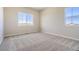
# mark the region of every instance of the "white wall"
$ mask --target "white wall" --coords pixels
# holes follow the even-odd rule
[[[3,40],[3,8],[0,7],[0,45]]]
[[[5,30],[4,29],[5,36],[8,36],[21,34],[34,32],[38,32],[39,30],[39,12],[30,8],[16,7],[8,7],[4,8],[4,24],[5,22],[4,26]],[[17,14],[18,12],[22,12],[31,13],[33,15],[33,19],[34,25],[26,25],[18,26],[17,19]]]
[[[63,7],[59,8],[53,8],[55,7],[51,8],[48,8],[45,10],[41,12],[41,28],[42,32],[45,32],[55,34],[62,36],[71,37],[71,38],[79,40],[79,26],[66,26],[64,22],[64,8]]]

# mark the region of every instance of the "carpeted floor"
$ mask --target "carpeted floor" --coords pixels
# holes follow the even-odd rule
[[[74,40],[61,37],[59,37],[57,36],[44,33],[31,33],[33,34],[28,34],[16,36],[9,37],[5,38],[5,39],[1,45],[0,46],[0,51],[74,51],[79,50],[79,41]]]

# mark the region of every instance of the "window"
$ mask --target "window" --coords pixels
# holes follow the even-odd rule
[[[79,7],[68,7],[70,8],[65,8],[65,23],[68,24],[72,24],[73,25],[78,24],[79,26]]]
[[[27,13],[21,12],[19,12],[17,16],[18,20],[18,23],[21,24],[33,24],[33,15]]]

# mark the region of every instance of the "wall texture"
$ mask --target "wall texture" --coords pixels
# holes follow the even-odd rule
[[[54,8],[48,8],[45,10],[41,12],[41,28],[42,32],[52,33],[53,34],[57,34],[62,36],[71,37],[71,38],[79,40],[79,26],[74,26],[76,25],[70,26],[66,26],[65,22],[64,21],[64,8],[63,7],[59,8],[58,8],[52,7]]]
[[[0,7],[0,45],[3,40],[3,33],[4,35],[3,30],[3,8]]]
[[[34,32],[38,32],[39,30],[39,12],[31,9],[31,8],[15,7],[11,8],[13,7],[7,7],[5,8],[4,9],[4,21],[5,19],[4,24],[5,22],[4,26],[5,30],[4,29],[5,36],[8,36],[21,34]],[[31,13],[33,16],[33,23],[35,24],[31,25],[26,25],[24,24],[20,26],[18,26],[17,19],[17,14],[18,12],[22,12]]]

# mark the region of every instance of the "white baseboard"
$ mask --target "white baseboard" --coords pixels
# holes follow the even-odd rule
[[[70,39],[74,40],[78,40],[79,42],[79,39],[67,36],[59,34],[51,33],[45,32],[45,33],[58,36]]]
[[[17,36],[27,34],[36,33],[38,32],[32,32],[28,33],[16,34],[5,35],[4,38],[13,36]]]

